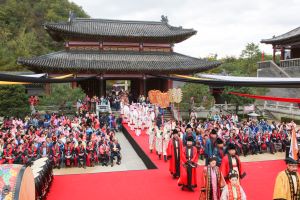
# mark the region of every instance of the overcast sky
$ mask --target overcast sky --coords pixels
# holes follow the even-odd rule
[[[184,28],[194,28],[198,33],[182,43],[175,45],[175,51],[188,55],[196,57],[205,57],[211,54],[218,54],[218,57],[233,56],[239,56],[247,43],[254,42],[259,44],[260,40],[270,38],[274,35],[279,35],[291,30],[300,26],[300,1],[298,0],[200,0],[71,0],[80,6],[93,18],[117,19],[128,20],[138,20],[161,21],[161,15],[167,15],[169,20],[169,24],[176,26],[181,26]],[[272,49],[271,45],[264,45],[260,44],[261,49],[267,53],[272,54]]]

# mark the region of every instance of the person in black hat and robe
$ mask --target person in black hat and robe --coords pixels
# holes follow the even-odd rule
[[[277,176],[274,189],[273,198],[275,200],[299,200],[300,198],[300,177],[298,171],[298,162],[292,158],[288,157],[286,160],[287,168],[283,171],[279,172]]]
[[[217,161],[217,166],[220,167],[222,160],[225,155],[224,143],[222,139],[221,138],[217,138],[216,141],[216,154],[215,152]]]
[[[244,178],[246,175],[246,174],[243,169],[242,164],[239,158],[236,154],[236,148],[234,144],[233,143],[229,143],[227,148],[228,152],[228,154],[227,155],[223,157],[221,164],[220,169],[227,183],[229,183],[229,175],[228,177],[230,171],[234,170],[238,173],[239,177],[239,180]]]
[[[187,137],[187,146],[182,149],[181,154],[181,160],[180,177],[178,181],[178,185],[181,186],[183,191],[185,187],[186,188],[191,191],[195,191],[194,190],[193,188],[197,187],[197,178],[196,171],[198,159],[197,149],[193,145],[193,141],[194,141],[192,136]]]
[[[210,133],[209,138],[210,139],[206,140],[205,147],[205,157],[206,159],[205,164],[206,166],[210,163],[208,161],[210,157],[214,156],[218,156],[216,154],[217,150],[216,149],[216,145],[217,133],[215,129],[212,129]]]
[[[183,148],[182,140],[180,138],[177,129],[174,129],[172,133],[172,139],[169,141],[167,151],[169,162],[169,170],[170,172],[173,176],[173,178],[179,178],[180,174],[180,155]]]

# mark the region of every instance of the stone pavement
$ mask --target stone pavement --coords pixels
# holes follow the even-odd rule
[[[139,170],[143,170],[147,169],[140,157],[136,153],[131,145],[125,137],[122,132],[117,132],[116,135],[117,139],[118,139],[121,146],[121,150],[122,158],[121,165],[117,165],[115,164],[112,168],[109,164],[109,166],[100,166],[98,165],[94,167],[87,167],[86,169],[74,167],[72,168],[68,168],[54,169],[54,175],[78,174],[89,173],[110,172],[118,171]]]

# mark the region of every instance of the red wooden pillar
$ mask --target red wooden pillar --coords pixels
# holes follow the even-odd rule
[[[44,87],[45,91],[46,96],[47,95],[50,95],[51,93],[51,84],[50,83],[46,83]]]
[[[281,55],[280,60],[284,60],[285,56],[285,48],[283,47],[281,47]]]
[[[76,81],[73,81],[72,83],[71,81],[71,85],[72,89],[78,88],[76,87],[78,86]],[[76,78],[78,76],[76,75],[75,74],[73,78]]]
[[[78,86],[76,81],[72,82],[71,81],[71,85],[72,89],[78,88],[76,87]]]
[[[144,78],[140,79],[138,79],[139,89],[139,94],[137,95],[144,95],[144,88],[145,90],[144,86],[145,82],[144,84]]]
[[[168,80],[167,84],[168,86],[167,85],[167,90],[174,88],[173,87],[173,80]]]
[[[146,75],[143,75],[143,94],[145,98],[147,95],[147,79]]]
[[[274,44],[273,46],[273,60],[275,63],[276,55],[276,48]]]

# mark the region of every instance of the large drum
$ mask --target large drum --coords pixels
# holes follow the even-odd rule
[[[32,171],[30,167],[26,167],[22,165],[8,164],[3,164],[5,165],[0,165],[0,199],[3,200],[35,200],[35,188],[34,177]]]
[[[31,166],[34,177],[36,192],[36,199],[40,200],[41,199],[45,199],[46,196],[49,190],[53,177],[52,165],[49,159],[47,158],[41,158],[33,162],[32,166]]]

